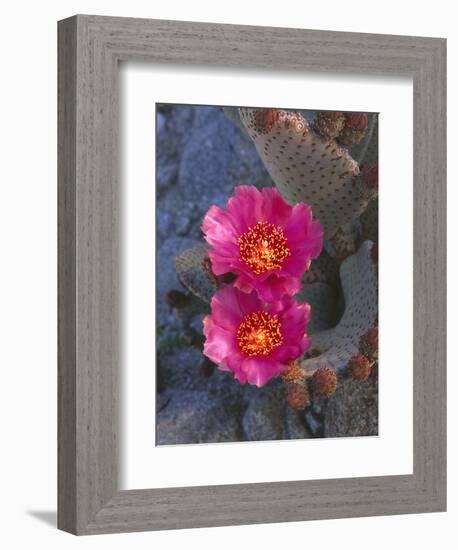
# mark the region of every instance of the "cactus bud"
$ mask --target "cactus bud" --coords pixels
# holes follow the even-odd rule
[[[361,172],[361,177],[364,184],[370,189],[376,189],[378,186],[378,163],[372,164],[366,164],[362,167]]]
[[[368,331],[361,339],[360,345],[361,347],[361,351],[370,359],[374,361],[378,359],[378,327],[371,327]]]
[[[345,124],[343,129],[336,140],[341,144],[348,147],[356,144],[360,142],[366,133],[368,125],[368,117],[366,113],[361,113],[356,112],[352,113],[344,113],[345,120]]]
[[[178,290],[172,289],[167,293],[166,298],[166,303],[171,307],[176,309],[180,309],[184,308],[189,305],[190,301],[190,297],[184,293]]]
[[[318,111],[315,116],[314,125],[315,130],[323,137],[326,139],[333,139],[337,137],[340,133],[344,127],[345,119],[343,112],[323,111]]]
[[[288,384],[291,384],[303,382],[305,379],[305,371],[301,368],[297,362],[293,362],[288,365],[286,370],[281,374],[281,379]]]
[[[292,408],[296,410],[303,410],[310,405],[310,397],[307,386],[304,384],[294,383],[288,385],[287,400],[288,405]]]
[[[358,355],[351,359],[348,365],[349,373],[355,380],[364,381],[369,377],[371,368],[368,359],[363,355]]]
[[[277,109],[257,109],[254,114],[254,122],[255,124],[254,129],[260,134],[265,134],[270,132],[275,126],[278,122],[280,117],[280,111]]]
[[[314,394],[321,397],[330,397],[336,391],[337,387],[337,378],[336,374],[332,369],[325,367],[321,367],[316,370],[312,377],[312,385]]]

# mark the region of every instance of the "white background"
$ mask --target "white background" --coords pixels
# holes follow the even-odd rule
[[[412,375],[413,291],[412,197],[413,87],[411,78],[368,78],[353,76],[308,74],[302,77],[266,72],[253,74],[237,71],[214,72],[203,69],[176,70],[144,64],[126,64],[121,73],[122,161],[122,267],[121,287],[123,318],[121,337],[122,406],[121,455],[121,488],[126,489],[256,482],[404,474],[412,473]],[[379,437],[206,445],[164,446],[155,447],[153,443],[153,419],[155,415],[155,295],[154,290],[155,270],[153,250],[155,246],[154,167],[155,136],[153,129],[155,102],[167,101],[175,103],[241,104],[273,107],[288,105],[296,107],[380,112],[380,286],[380,348]],[[392,223],[393,218],[403,219],[403,231]],[[193,469],[181,468],[183,463],[193,463]],[[396,384],[389,383],[395,376]]]
[[[329,521],[79,538],[55,531],[56,484],[56,20],[77,13],[88,13],[323,29],[438,36],[448,37],[449,121],[449,158],[455,159],[458,140],[456,132],[458,85],[457,40],[453,2],[403,2],[387,0],[369,5],[366,0],[346,2],[330,0],[324,4],[287,1],[268,5],[266,1],[233,0],[227,3],[194,0],[190,3],[171,0],[164,2],[107,0],[103,1],[25,2],[19,0],[3,6],[0,39],[2,43],[2,85],[0,89],[1,167],[0,236],[1,242],[0,327],[1,407],[1,545],[5,548],[43,547],[49,550],[65,548],[185,548],[193,549],[247,547],[251,545],[272,549],[286,546],[365,549],[386,549],[387,545],[423,549],[434,547],[452,548],[456,539],[458,438],[454,420],[458,413],[458,402],[452,393],[458,384],[457,370],[451,365],[448,382],[452,397],[449,401],[449,513]],[[451,281],[457,281],[457,248],[454,242],[458,221],[452,210],[449,227]],[[456,284],[448,288],[451,315],[450,346],[454,344],[457,325],[453,318],[454,307],[458,306]],[[458,200],[456,163],[451,162],[449,173],[449,201],[453,206]]]

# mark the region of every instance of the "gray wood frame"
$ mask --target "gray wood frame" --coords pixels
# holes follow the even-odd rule
[[[59,165],[59,435],[58,528],[77,534],[88,534],[305,520],[440,511],[446,510],[446,213],[446,43],[444,39],[163,21],[79,15],[59,22]],[[118,62],[140,60],[158,63],[257,68],[273,70],[349,72],[386,75],[412,75],[414,87],[414,474],[410,475],[196,487],[118,491],[117,406],[118,384],[118,89],[117,80]]]

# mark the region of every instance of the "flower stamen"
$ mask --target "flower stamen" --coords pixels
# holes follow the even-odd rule
[[[239,326],[237,332],[237,339],[240,350],[246,355],[251,356],[264,356],[268,355],[275,349],[281,345],[283,341],[283,337],[281,331],[281,324],[276,314],[271,316],[268,312],[260,310],[244,316],[242,323]]]
[[[241,260],[251,268],[254,273],[258,275],[266,271],[274,269],[280,269],[285,259],[292,254],[287,244],[287,240],[281,228],[269,222],[261,221],[241,235],[238,239],[239,250]]]

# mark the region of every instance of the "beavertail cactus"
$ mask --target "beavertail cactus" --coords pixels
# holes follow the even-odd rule
[[[359,227],[352,223],[351,225],[341,226],[329,241],[331,245],[336,258],[343,260],[356,252],[359,232]]]
[[[163,227],[163,238],[173,252],[160,258],[174,257],[178,282],[167,274],[168,285],[160,295],[169,326],[179,335],[182,348],[168,365],[165,337],[158,363],[163,372],[173,375],[170,387],[207,389],[219,412],[223,401],[234,405],[238,433],[231,439],[248,440],[375,434],[377,429],[378,342],[378,114],[227,107],[193,114],[196,132],[209,118],[213,132],[200,141],[210,150],[231,131],[240,146],[237,163],[255,162],[263,176],[255,179],[248,168],[235,179],[231,178],[233,163],[222,162],[221,177],[201,177],[207,158],[196,166],[198,182],[207,181],[205,193],[195,197],[195,204],[187,222],[192,229],[187,242],[189,247],[200,230],[203,242],[183,252],[183,242],[176,246],[169,235],[175,225]],[[167,207],[174,208],[189,179],[181,179],[181,163],[180,177],[167,197]],[[214,413],[198,418],[204,422],[213,421]],[[178,360],[185,367],[178,381]],[[240,131],[222,115],[221,110],[236,124]],[[181,411],[183,403],[175,401],[175,408]],[[228,421],[223,414],[221,426]],[[177,235],[185,234],[176,226]]]
[[[239,108],[240,117],[254,143],[259,154],[277,187],[284,198],[293,205],[301,201],[312,206],[314,215],[324,226],[326,239],[332,237],[340,227],[347,225],[359,217],[376,191],[363,184],[358,163],[350,154],[347,148],[340,146],[333,138],[325,138],[315,132],[308,122],[300,113],[275,109],[263,109]],[[353,133],[364,125],[360,121],[351,125]]]
[[[320,355],[305,359],[300,363],[306,372],[312,373],[320,367],[326,367],[337,371],[345,368],[352,358],[360,354],[361,338],[376,324],[378,313],[378,295],[377,270],[372,258],[372,242],[368,241],[363,243],[357,253],[349,257],[342,263],[340,271],[342,288],[345,302],[345,310],[339,322],[334,328],[313,334],[311,347],[320,350]]]

